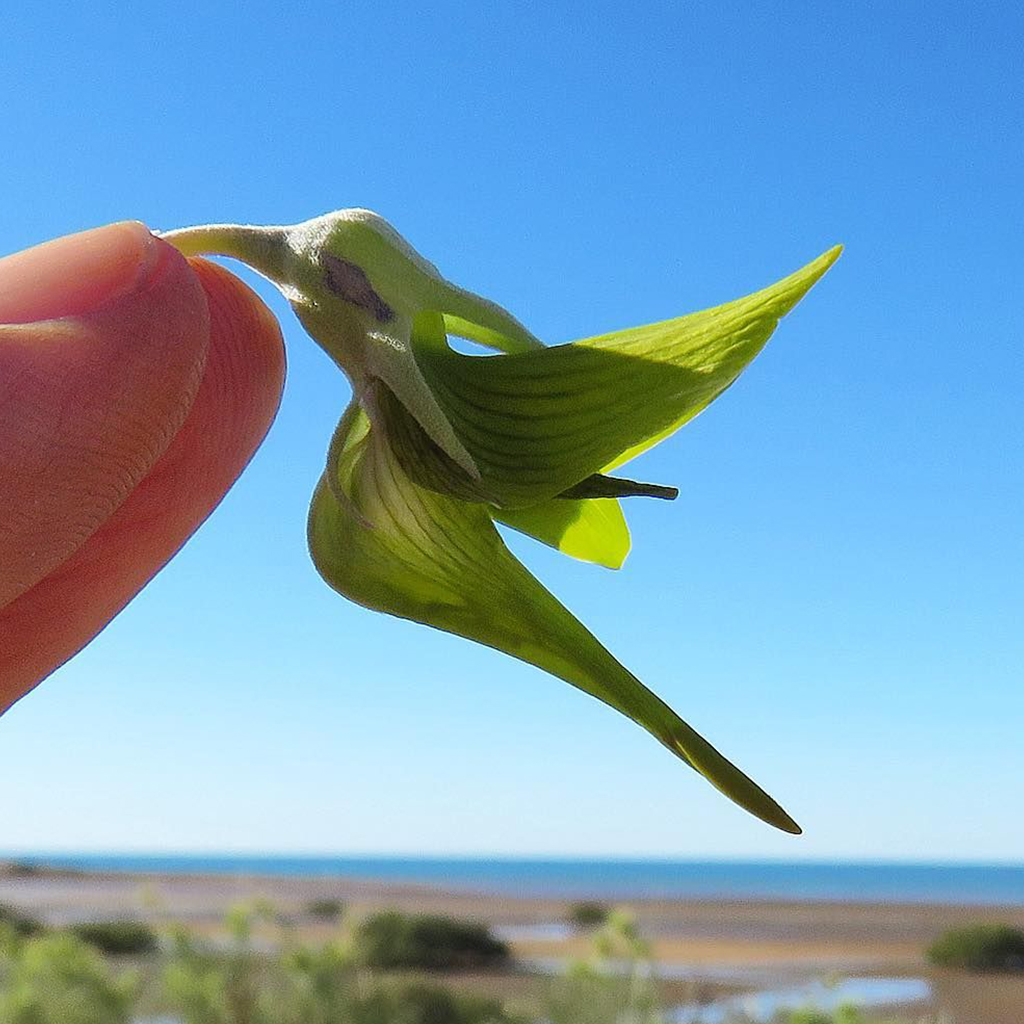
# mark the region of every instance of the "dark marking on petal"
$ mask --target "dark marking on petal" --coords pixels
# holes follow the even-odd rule
[[[394,312],[373,288],[365,272],[357,265],[329,253],[322,253],[321,262],[326,271],[326,282],[330,290],[344,300],[358,306],[370,314],[380,323],[386,323],[394,318]]]

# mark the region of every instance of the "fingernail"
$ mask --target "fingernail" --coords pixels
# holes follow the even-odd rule
[[[161,261],[163,249],[170,248],[153,236],[141,222],[126,221],[62,237],[0,259],[0,322],[24,323],[89,313],[144,285]]]

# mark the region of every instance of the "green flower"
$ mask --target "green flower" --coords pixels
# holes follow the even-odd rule
[[[164,235],[187,254],[214,253],[240,258],[273,281],[290,301],[301,323],[352,381],[353,398],[335,433],[309,515],[309,543],[317,569],[335,590],[359,604],[466,637],[545,669],[633,719],[735,802],[780,830],[801,831],[785,811],[633,676],[507,549],[494,523],[507,525],[575,557],[618,569],[631,545],[619,499],[634,495],[675,498],[676,490],[610,476],[613,470],[677,430],[730,386],[768,340],[778,322],[839,257],[839,246],[765,290],[701,313],[547,348],[502,307],[449,283],[386,222],[367,210],[345,210],[290,227],[204,226]],[[448,334],[469,339],[502,353],[491,357],[465,356],[448,345]]]

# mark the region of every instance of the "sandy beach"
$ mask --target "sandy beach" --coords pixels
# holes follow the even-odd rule
[[[949,928],[977,921],[1003,921],[1024,928],[1024,907],[813,901],[636,899],[626,901],[661,968],[672,978],[670,997],[682,997],[684,988],[701,984],[703,995],[791,983],[824,977],[923,978],[932,986],[933,998],[913,1005],[914,1016],[943,1012],[960,1024],[1020,1024],[1024,1019],[1024,979],[946,975],[929,970],[924,954],[927,944]],[[304,909],[311,900],[329,898],[343,901],[349,922],[382,907],[412,912],[449,914],[487,922],[508,940],[520,962],[551,964],[587,955],[588,939],[565,925],[567,901],[344,878],[241,875],[75,872],[46,870],[36,874],[0,873],[0,903],[7,903],[56,925],[122,916],[144,919],[160,927],[178,922],[211,936],[220,932],[225,911],[243,900],[268,899],[302,938],[313,941],[331,936],[335,929],[310,917]],[[501,990],[517,982],[469,978],[462,982]]]

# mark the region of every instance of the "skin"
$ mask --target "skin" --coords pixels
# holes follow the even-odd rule
[[[200,258],[187,259],[141,224],[128,221],[52,241],[0,260],[0,714],[88,643],[166,563],[214,509],[261,443],[278,409],[284,376],[284,351],[278,323],[262,301],[233,275]]]

